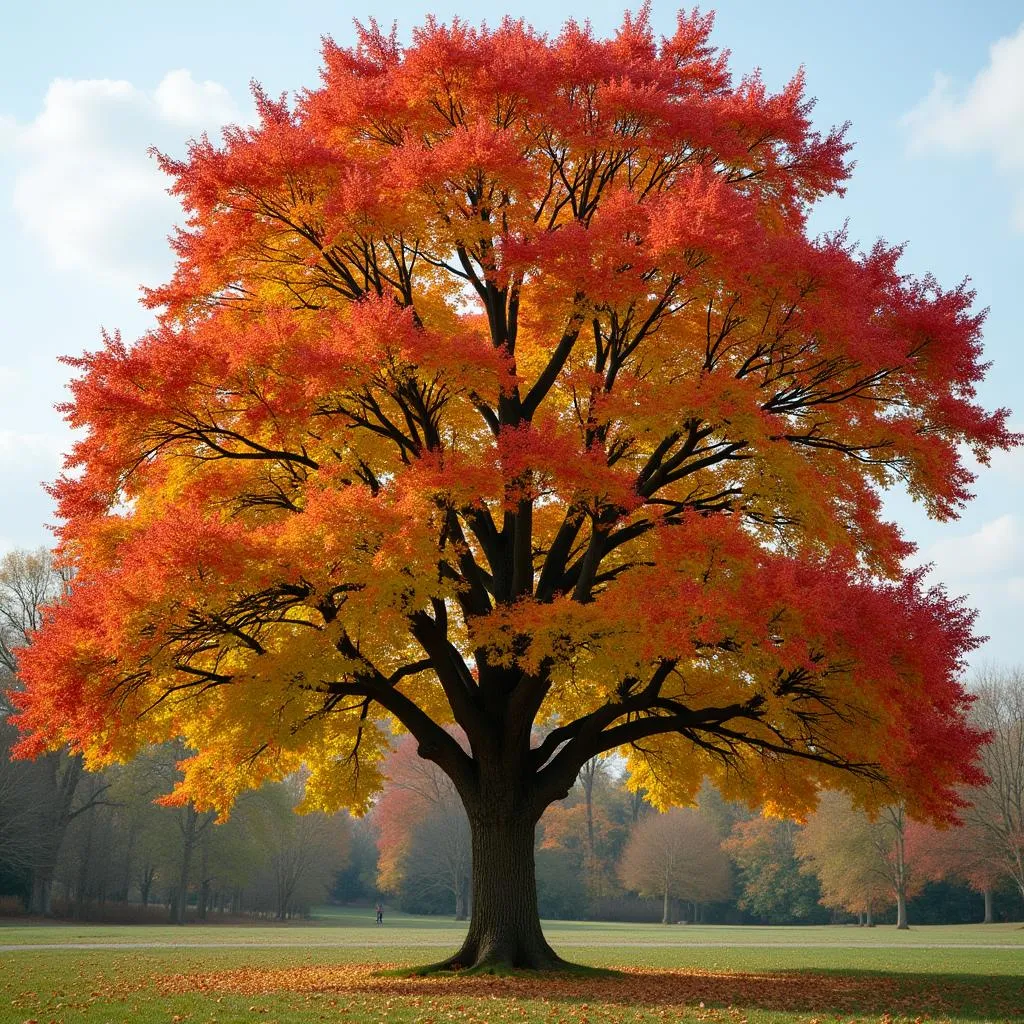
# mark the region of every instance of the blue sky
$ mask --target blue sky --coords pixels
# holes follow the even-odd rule
[[[186,138],[248,115],[251,78],[275,93],[316,84],[320,36],[350,41],[353,18],[395,19],[404,33],[430,13],[479,20],[480,5],[395,3],[384,13],[365,3],[305,5],[228,0],[166,4],[93,0],[89,3],[37,1],[4,13],[4,61],[0,63],[0,250],[0,550],[48,542],[51,511],[40,481],[55,477],[68,435],[54,408],[67,377],[56,356],[95,347],[101,325],[135,337],[148,323],[135,286],[162,280],[170,266],[164,239],[177,214],[145,152],[149,145],[179,152]],[[879,236],[908,243],[903,269],[934,274],[948,286],[969,275],[978,291],[978,305],[990,307],[985,349],[994,366],[981,394],[987,405],[1014,408],[1017,429],[1024,429],[1024,351],[1019,324],[1024,248],[1024,13],[1018,1],[990,0],[970,5],[899,0],[828,4],[803,0],[723,0],[717,6],[715,41],[731,51],[734,74],[760,67],[769,85],[780,86],[803,64],[821,128],[851,120],[857,167],[846,199],[823,206],[814,223],[821,231],[849,220],[851,234],[866,246]],[[976,500],[959,522],[937,525],[899,494],[887,505],[943,581],[981,611],[980,630],[993,638],[974,661],[1024,662],[1020,631],[1024,612],[1024,452],[1014,452],[981,474]],[[533,1],[494,11],[524,17],[539,28],[554,32],[566,18],[590,19],[599,32],[609,33],[621,19],[621,5]],[[659,0],[652,13],[657,27],[669,31],[676,8]]]

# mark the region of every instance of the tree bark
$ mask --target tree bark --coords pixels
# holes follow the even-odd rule
[[[49,917],[52,913],[52,887],[53,883],[52,868],[40,869],[33,874],[30,904],[30,913]]]
[[[457,884],[455,910],[455,921],[465,921],[467,918],[466,896],[467,880],[461,878]]]
[[[994,919],[993,906],[993,895],[991,889],[987,888],[983,891],[984,905],[984,916],[983,923],[993,923]]]
[[[534,860],[534,820],[530,817],[513,818],[470,811],[469,815],[472,846],[472,915],[469,930],[463,945],[455,955],[437,966],[443,969],[512,967],[517,968],[550,969],[565,965],[544,939],[538,912]]]
[[[907,917],[906,896],[908,881],[908,873],[905,852],[905,819],[903,806],[899,805],[898,810],[892,815],[895,831],[896,872],[897,918],[897,930],[904,930],[910,929]]]
[[[183,846],[179,868],[179,880],[172,911],[172,923],[181,925],[185,923],[190,869],[195,837],[194,823],[194,811],[187,807],[188,821],[183,830]]]
[[[904,892],[901,891],[897,893],[897,929],[906,931],[909,927],[907,916],[906,897]]]
[[[593,809],[593,795],[595,782],[599,765],[599,758],[595,756],[586,762],[580,774],[584,796],[587,828],[586,848],[584,860],[585,879],[588,895],[591,899],[598,894],[597,890],[598,868],[597,863],[595,831]]]
[[[144,908],[148,906],[151,888],[155,877],[156,871],[155,867],[147,866],[143,871],[140,877],[140,895],[142,902]]]
[[[198,898],[197,917],[201,920],[205,921],[207,917],[210,890],[209,867],[209,833],[204,833],[201,849],[201,878]]]

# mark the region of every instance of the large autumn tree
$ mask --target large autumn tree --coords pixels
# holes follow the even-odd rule
[[[709,46],[710,16],[681,15],[670,37],[656,39],[645,9],[605,40],[571,21],[552,39],[515,20],[493,29],[427,21],[407,46],[371,25],[350,49],[326,43],[321,84],[290,101],[256,93],[259,125],[191,143],[186,159],[160,158],[189,219],[172,243],[179,262],[171,283],[147,293],[159,324],[132,345],[115,336],[78,360],[66,417],[81,434],[58,485],[61,555],[77,572],[73,594],[58,605],[22,660],[24,752],[68,742],[97,766],[174,735],[192,747],[179,798],[225,810],[240,790],[308,765],[307,807],[367,809],[394,734],[406,731],[453,782],[472,823],[472,926],[451,964],[556,964],[537,920],[533,865],[534,823],[597,753],[620,751],[636,784],[661,806],[689,802],[707,775],[729,796],[806,812],[820,786],[848,788],[866,806],[901,795],[916,814],[946,816],[957,784],[973,783],[980,733],[967,723],[960,661],[974,643],[971,613],[904,566],[911,547],[880,514],[880,490],[901,483],[940,520],[956,516],[972,480],[963,458],[1013,444],[1004,414],[978,405],[982,320],[969,289],[901,275],[898,247],[859,249],[841,232],[812,239],[806,224],[815,201],[841,192],[850,167],[844,131],[815,132],[801,75],[775,94],[754,74],[733,82],[725,55]],[[466,733],[467,751],[445,729],[454,722]]]

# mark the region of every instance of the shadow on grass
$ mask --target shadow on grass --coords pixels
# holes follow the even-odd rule
[[[198,991],[245,995],[299,993],[386,993],[391,998],[430,996],[436,999],[506,999],[633,1006],[638,1009],[686,1005],[834,1015],[896,1015],[1024,1020],[1024,981],[1019,977],[929,973],[887,973],[875,971],[832,971],[724,972],[627,968],[614,976],[520,972],[494,976],[474,975],[412,976],[395,971],[385,974],[370,965],[324,965],[287,969],[243,969],[204,974],[185,974],[159,979],[157,986],[164,994]]]

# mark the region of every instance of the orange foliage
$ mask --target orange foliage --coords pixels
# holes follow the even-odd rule
[[[542,819],[543,836],[541,847],[545,849],[560,849],[575,854],[581,859],[585,857],[588,837],[587,809],[585,803],[578,803],[570,807],[563,804],[555,804],[548,808]],[[595,852],[602,857],[607,856],[609,846],[613,845],[625,830],[625,826],[611,820],[606,810],[601,805],[595,805],[592,811],[595,845]]]

